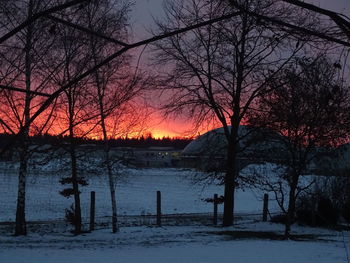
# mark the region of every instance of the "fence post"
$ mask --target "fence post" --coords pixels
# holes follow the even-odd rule
[[[218,211],[218,195],[216,194],[214,194],[214,200],[213,198],[214,208],[213,223],[215,225],[217,225]]]
[[[91,191],[90,206],[90,231],[93,231],[94,230],[95,220],[95,192],[93,191]]]
[[[263,221],[265,222],[267,221],[268,211],[268,201],[269,197],[268,194],[264,194],[263,207]]]
[[[160,226],[161,226],[161,192],[159,191],[157,191],[157,225]]]

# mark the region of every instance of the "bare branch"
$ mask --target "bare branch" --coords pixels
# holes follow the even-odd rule
[[[10,90],[19,92],[24,93],[36,95],[45,97],[49,97],[52,95],[50,94],[44,93],[36,91],[28,90],[23,89],[14,87],[13,86],[9,86],[1,85],[0,83],[0,89]]]
[[[306,34],[307,35],[316,37],[325,40],[345,46],[350,47],[350,42],[339,39],[328,35],[324,33],[315,31],[307,28],[291,24],[292,23],[285,22],[275,18],[266,16],[246,9],[240,5],[235,2],[237,1],[233,0],[230,0],[230,2],[234,8],[236,8],[241,11],[251,16],[258,18],[258,19],[267,21],[287,28],[293,31]],[[337,20],[333,20],[338,24],[338,26],[340,22],[342,25],[343,30],[344,28],[345,27],[350,28],[349,26],[349,22],[348,22],[335,13],[334,14],[335,19]],[[300,1],[283,0],[283,1],[298,2]],[[345,31],[345,32],[349,37],[349,31]],[[329,11],[329,12],[333,13],[333,12]],[[345,20],[345,25],[344,23]]]
[[[288,3],[294,5],[313,11],[317,12],[317,13],[325,15],[330,17],[344,32],[348,37],[350,41],[350,22],[344,19],[342,16],[335,12],[325,9],[315,6],[315,5],[299,1],[300,0],[281,0]]]
[[[88,28],[81,26],[65,20],[52,15],[46,15],[46,17],[52,20],[57,22],[79,30],[89,34],[109,41],[115,44],[125,47],[126,47],[130,45],[126,43],[115,39],[111,37],[105,36],[104,34],[100,33]]]
[[[60,11],[79,4],[86,2],[90,2],[92,0],[75,0],[68,2],[48,9],[37,13],[32,16],[26,20],[18,26],[7,33],[0,38],[0,44],[2,43],[16,34],[25,28],[29,25],[34,22],[40,18],[55,12]]]

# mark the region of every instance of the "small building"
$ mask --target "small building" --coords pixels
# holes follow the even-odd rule
[[[207,171],[222,171],[226,168],[227,145],[227,140],[225,136],[223,128],[219,128],[208,132],[200,136],[185,147],[181,154],[181,165],[184,167],[194,168]],[[239,137],[238,154],[237,158],[239,162],[240,169],[252,163],[259,163],[267,161],[271,162],[286,158],[287,154],[281,142],[276,139],[277,134],[273,134],[266,130],[259,129],[249,126],[239,126]]]
[[[137,167],[177,167],[179,164],[180,158],[179,160],[180,151],[172,147],[151,147],[147,148],[133,148],[132,154],[133,156],[131,163]]]

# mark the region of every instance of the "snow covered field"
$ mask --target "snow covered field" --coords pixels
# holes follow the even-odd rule
[[[287,263],[347,263],[347,248],[350,244],[350,233],[345,233],[345,244],[341,232],[327,230],[296,227],[296,233],[303,234],[315,235],[315,239],[308,239],[296,241],[289,240],[285,241],[254,237],[236,238],[234,232],[230,235],[230,231],[273,231],[282,234],[283,226],[278,224],[262,223],[246,224],[240,223],[234,227],[228,228],[199,226],[195,227],[164,227],[160,228],[138,227],[123,227],[119,233],[113,234],[108,230],[101,230],[80,236],[74,236],[67,234],[42,236],[34,234],[24,237],[0,236],[0,262],[13,263],[57,263],[64,262],[87,263],[99,262],[110,263],[140,263],[144,262],[165,263],[211,263],[215,262],[262,263],[282,262]]]
[[[110,229],[99,229],[91,233],[75,236],[66,230],[56,231],[32,231],[25,237],[12,237],[13,230],[4,225],[0,226],[0,262],[13,263],[58,263],[62,262],[89,263],[97,262],[110,263],[139,263],[144,262],[165,263],[210,263],[214,262],[263,263],[281,262],[286,263],[348,263],[348,246],[350,249],[350,232],[340,232],[332,230],[293,226],[293,234],[296,235],[297,241],[290,240],[286,241],[280,240],[283,233],[282,225],[249,220],[242,218],[236,222],[234,227],[227,228],[207,226],[177,226],[151,227],[143,226],[121,227],[119,234],[112,234]],[[203,198],[212,197],[214,193],[221,195],[224,187],[212,185],[204,187],[198,184],[193,184],[193,171],[177,169],[146,169],[142,170],[128,169],[119,181],[117,187],[118,210],[120,215],[146,215],[155,213],[156,190],[162,191],[162,205],[163,213],[199,213],[212,212],[212,205],[202,201]],[[60,174],[33,174],[28,178],[27,193],[27,220],[45,220],[62,219],[66,208],[71,204],[72,200],[68,200],[58,194],[62,186],[58,183]],[[110,205],[107,178],[93,176],[89,178],[89,186],[82,188],[82,203],[84,220],[88,219],[89,195],[90,191],[96,191],[96,207],[98,217],[109,215]],[[14,220],[15,214],[17,179],[16,174],[6,173],[0,176],[0,222]],[[243,191],[239,190],[237,194],[236,211],[244,213],[261,213],[263,192]],[[269,207],[272,211],[278,208],[271,202]]]
[[[216,193],[219,195],[223,195],[223,186],[212,185],[206,186],[193,183],[193,177],[194,171],[181,169],[126,169],[117,184],[116,188],[118,205],[118,213],[121,215],[142,215],[155,214],[156,208],[156,191],[159,190],[162,194],[162,212],[166,214],[189,213],[200,213],[213,212],[212,204],[204,202],[203,199],[211,197]],[[27,220],[44,220],[63,219],[65,208],[69,207],[73,200],[65,198],[58,193],[64,188],[59,182],[61,175],[57,173],[44,174],[40,173],[39,175],[32,174],[28,177],[27,190]],[[81,199],[83,211],[83,218],[87,221],[89,214],[89,209],[90,191],[96,191],[96,218],[110,216],[110,197],[107,177],[99,176],[88,176],[89,185],[85,187],[81,187]],[[17,176],[12,173],[0,175],[0,222],[7,221],[13,221],[15,217],[17,190]],[[249,190],[244,191],[238,190],[237,194],[236,211],[240,213],[261,213],[262,207],[262,197],[263,193]],[[272,211],[277,209],[275,204],[271,203],[270,207]],[[218,212],[222,210],[221,204]]]

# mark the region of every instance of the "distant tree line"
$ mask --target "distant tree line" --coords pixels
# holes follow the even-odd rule
[[[142,136],[136,138],[130,138],[126,137],[122,138],[109,139],[110,147],[134,147],[138,148],[159,147],[172,147],[176,149],[183,149],[194,139],[190,138],[181,138],[177,137],[173,138],[169,137],[157,138],[142,135]],[[46,134],[40,135],[31,136],[30,140],[32,144],[41,145],[45,144],[58,145],[62,145],[62,143],[69,143],[69,137],[64,135],[55,135]],[[104,141],[100,140],[92,139],[84,137],[77,137],[73,140],[75,140],[77,145],[88,144],[103,145]],[[2,133],[0,136],[0,147],[5,146],[7,142],[16,135]]]

